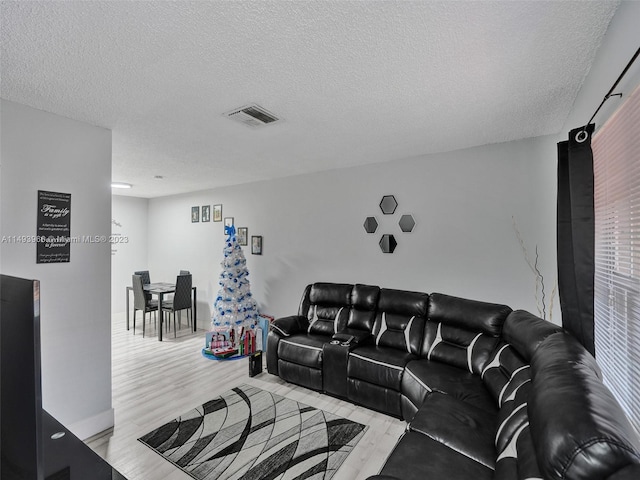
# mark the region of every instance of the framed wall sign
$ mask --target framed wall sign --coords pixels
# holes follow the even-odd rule
[[[196,223],[199,222],[199,218],[200,208],[199,206],[193,206],[191,209],[191,221],[192,223]]]
[[[45,191],[38,190],[37,232],[36,263],[70,263],[70,247],[71,243],[70,232],[70,222],[71,194]]]
[[[251,239],[252,237],[251,253],[255,255],[262,255],[263,245],[263,237],[261,236],[252,236]]]

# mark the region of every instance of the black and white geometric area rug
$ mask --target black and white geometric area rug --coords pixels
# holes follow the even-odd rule
[[[241,385],[143,436],[138,439],[197,480],[276,480],[331,479],[337,470],[364,434],[366,426],[332,414],[248,385]]]

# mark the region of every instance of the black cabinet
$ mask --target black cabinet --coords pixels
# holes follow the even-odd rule
[[[47,412],[43,409],[42,413],[43,427],[43,451],[45,480],[125,480],[127,479],[98,455],[89,447]],[[60,438],[52,438],[54,436]]]

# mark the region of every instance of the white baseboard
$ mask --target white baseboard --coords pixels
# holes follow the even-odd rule
[[[69,430],[82,440],[85,440],[114,426],[114,408],[110,409],[88,418],[67,426]]]

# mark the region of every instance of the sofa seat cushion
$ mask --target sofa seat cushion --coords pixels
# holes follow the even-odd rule
[[[330,341],[330,337],[318,335],[297,334],[281,339],[278,343],[278,358],[285,361],[312,368],[318,369],[322,369],[322,349],[324,344]]]
[[[445,393],[453,397],[471,404],[495,416],[498,411],[496,401],[484,385],[481,377],[459,368],[435,361],[423,360],[411,361],[407,366],[402,385],[402,393],[418,408],[429,391]]]
[[[347,376],[350,378],[356,378],[373,384],[392,389],[399,392],[405,365],[410,361],[418,357],[408,352],[387,347],[383,347],[372,345],[367,345],[353,350],[349,355]]]
[[[402,437],[390,455],[380,473],[403,480],[427,480],[461,479],[488,480],[493,478],[493,470],[459,453],[440,442],[420,433],[408,431]]]
[[[457,452],[478,462],[491,469],[495,467],[496,450],[494,446],[494,439],[496,428],[496,416],[489,414],[485,411],[466,402],[448,395],[434,392],[428,396],[409,425],[409,430],[418,432],[446,445]]]

